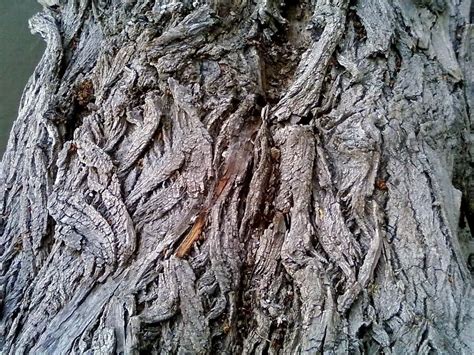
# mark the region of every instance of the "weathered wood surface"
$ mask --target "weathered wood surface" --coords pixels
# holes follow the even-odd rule
[[[426,353],[474,354],[472,276],[467,259],[474,250],[468,222],[474,215],[474,187],[472,171],[473,27],[470,23],[470,1],[372,0],[256,0],[171,1],[163,0],[42,0],[45,10],[31,19],[31,28],[46,39],[47,50],[28,83],[3,161],[0,177],[0,290],[1,312],[0,346],[3,354],[118,353],[255,353],[259,354],[370,353],[401,354]]]

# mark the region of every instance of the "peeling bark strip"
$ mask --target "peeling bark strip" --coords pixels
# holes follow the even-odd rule
[[[42,0],[45,9],[30,21],[31,28],[46,39],[47,50],[27,85],[0,172],[0,347],[5,354],[137,353],[353,354],[370,353],[403,354],[421,353],[474,354],[472,277],[474,242],[471,235],[474,196],[472,128],[474,26],[470,22],[470,1],[306,0],[292,1]]]

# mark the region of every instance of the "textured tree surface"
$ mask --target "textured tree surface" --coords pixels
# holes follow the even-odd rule
[[[4,354],[220,353],[295,354],[303,353],[474,354],[472,273],[474,198],[472,135],[474,27],[470,24],[470,0],[281,0],[42,0],[45,9],[30,21],[31,29],[44,37],[48,46],[25,91],[0,172],[0,347]]]

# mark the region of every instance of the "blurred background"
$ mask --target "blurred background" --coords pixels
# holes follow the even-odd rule
[[[13,122],[17,116],[20,99],[24,88],[36,65],[39,61],[44,50],[45,44],[38,34],[32,35],[28,26],[28,19],[41,10],[41,6],[34,0],[0,0],[0,160],[3,155],[8,139],[9,133]]]

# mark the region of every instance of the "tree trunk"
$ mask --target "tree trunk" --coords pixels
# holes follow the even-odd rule
[[[179,0],[42,0],[45,10],[30,21],[31,28],[46,38],[47,50],[26,87],[0,173],[0,298],[2,306],[0,346],[5,354],[116,353],[243,353],[298,354],[303,353],[474,354],[472,273],[473,253],[474,188],[471,138],[474,30],[470,22],[470,0],[297,0]]]

